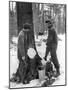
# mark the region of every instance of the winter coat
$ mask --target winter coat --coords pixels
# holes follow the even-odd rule
[[[57,42],[58,44],[57,39],[57,35],[55,30],[54,29],[53,27],[51,30],[48,30],[48,37],[46,45],[48,46],[52,46],[56,45],[57,47]]]

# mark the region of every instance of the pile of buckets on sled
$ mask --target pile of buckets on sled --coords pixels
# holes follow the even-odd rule
[[[53,82],[54,82],[56,78],[55,77],[56,71],[54,66],[52,62],[50,61],[52,60],[45,61],[45,64],[44,64],[40,66],[39,66],[38,70],[39,76],[39,81],[42,82],[43,80],[44,83],[42,85],[43,87],[53,84]],[[42,61],[44,61],[43,59]]]

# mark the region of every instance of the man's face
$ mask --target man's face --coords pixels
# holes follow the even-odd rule
[[[49,22],[47,23],[46,24],[47,28],[51,28],[51,26],[52,26],[50,22]]]

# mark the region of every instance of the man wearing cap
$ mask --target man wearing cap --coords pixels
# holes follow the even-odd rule
[[[9,81],[20,83],[19,82],[25,83],[24,80],[25,82],[24,78],[25,79],[27,71],[27,67],[29,64],[28,60],[27,62],[28,58],[27,60],[28,56],[27,55],[27,50],[31,40],[32,38],[28,35],[31,35],[30,32],[31,34],[30,30],[31,28],[29,24],[27,23],[26,22],[23,26],[23,28],[20,32],[18,36],[18,49],[17,56],[19,61],[19,65],[17,70],[15,74],[14,73],[14,77]],[[29,66],[28,69],[29,71]],[[27,83],[27,82],[26,81],[26,83]]]
[[[21,64],[18,65],[20,65],[20,69],[19,72],[20,70],[20,75],[22,83],[27,84],[25,83],[29,83],[29,80],[30,82],[33,78],[34,79],[38,78],[38,66],[42,65],[41,64],[41,59],[38,54],[35,47],[34,36],[33,38],[34,34],[33,36],[33,31],[31,29],[30,25],[26,23],[24,26],[23,30],[20,32],[18,39],[18,51],[19,49],[18,56],[18,60],[19,58],[20,62],[23,62],[21,66]],[[23,65],[24,63],[24,67]]]
[[[45,56],[45,60],[47,60],[47,56],[50,51],[51,57],[51,59],[56,69],[56,73],[55,77],[58,77],[60,74],[60,69],[59,71],[60,66],[59,68],[59,62],[58,61],[56,52],[57,48],[57,43],[58,45],[57,39],[57,35],[55,29],[54,30],[53,25],[51,21],[52,20],[49,20],[45,21],[48,31],[48,36],[46,44],[47,45],[46,50]]]
[[[34,36],[30,26],[29,24],[25,24],[23,28],[20,32],[18,38],[18,55],[19,65],[16,73],[15,74],[14,79],[13,77],[12,81],[17,82],[21,82],[25,84],[29,83],[30,80],[38,78],[38,68],[41,64],[41,59],[38,54],[36,50],[34,39],[34,37],[32,36]]]

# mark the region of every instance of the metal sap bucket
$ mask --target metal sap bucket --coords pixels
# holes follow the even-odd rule
[[[38,69],[39,77],[40,82],[41,81],[45,80],[45,70],[44,66],[40,66]]]

